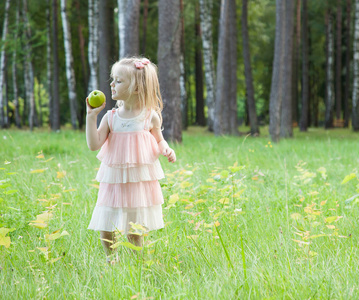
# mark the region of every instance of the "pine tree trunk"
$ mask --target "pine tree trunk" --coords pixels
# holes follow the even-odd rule
[[[229,9],[228,14],[229,18],[228,27],[229,39],[228,56],[229,60],[227,65],[230,66],[229,73],[230,77],[230,81],[229,98],[228,96],[229,103],[228,107],[229,123],[229,133],[232,135],[239,135],[238,128],[237,105],[237,39],[237,18],[236,14],[237,10],[236,4],[236,0],[229,0]]]
[[[218,137],[219,135],[228,134],[228,116],[226,116],[226,109],[228,106],[227,102],[228,96],[229,85],[228,74],[228,66],[226,65],[228,57],[227,58],[229,42],[228,41],[229,37],[228,26],[228,20],[229,0],[221,0],[221,8],[219,24],[218,52],[217,65],[216,99],[215,108],[214,132]]]
[[[6,108],[4,124],[6,128],[10,127],[10,123],[9,108],[9,91],[8,76],[8,72],[5,71],[4,81],[5,93],[5,108]],[[6,59],[4,60],[7,60],[7,56]]]
[[[199,9],[198,4],[196,4],[195,13],[195,34],[196,38],[195,45],[195,75],[196,81],[195,79],[196,93],[196,124],[201,126],[205,126],[204,104],[203,87],[203,71],[202,56],[201,41],[201,37],[199,15]]]
[[[336,27],[336,83],[336,90],[335,94],[336,98],[336,119],[338,120],[342,119],[342,89],[341,83],[342,63],[342,9],[342,0],[337,0],[337,4]]]
[[[206,102],[208,113],[208,117],[207,122],[209,131],[213,131],[214,122],[215,100],[215,78],[214,61],[213,48],[212,25],[212,0],[200,0],[200,13],[201,25],[202,41],[203,55],[205,75],[205,79],[206,89],[207,95]]]
[[[31,39],[31,34],[30,25],[27,14],[28,14],[27,7],[27,0],[23,0],[24,27],[25,37],[26,35],[25,47],[26,53],[25,70],[24,74],[25,78],[26,94],[26,100],[29,105],[29,117],[28,115],[29,122],[29,126],[31,131],[33,130],[35,119],[35,113],[36,107],[35,109],[34,88],[34,75],[32,61],[31,62],[32,53],[30,41]]]
[[[159,0],[158,4],[159,12],[159,16],[158,35],[159,39],[158,44],[158,59],[159,81],[161,86],[162,96],[164,104],[163,117],[164,137],[166,140],[180,142],[182,141],[181,124],[182,123],[180,103],[180,83],[179,81],[180,75],[180,4],[178,0]]]
[[[66,73],[68,90],[68,94],[70,106],[71,120],[72,128],[77,130],[77,102],[76,87],[76,83],[74,69],[73,65],[72,44],[70,26],[67,17],[67,10],[66,6],[67,4],[67,0],[61,0],[61,13],[63,29],[66,67]]]
[[[46,14],[46,23],[47,33],[46,31],[47,37],[46,47],[47,53],[47,89],[49,100],[49,122],[50,128],[52,128],[53,114],[53,105],[52,84],[53,80],[52,75],[51,52],[51,25],[50,4],[50,0],[47,0],[46,3],[47,3]]]
[[[284,25],[285,23],[284,19],[285,13],[285,0],[276,0],[276,29],[275,38],[273,68],[271,88],[270,97],[269,110],[270,116],[269,131],[273,142],[279,142],[280,136],[280,126],[281,108],[282,102],[284,95],[283,84],[284,76],[284,59],[285,37],[284,39],[285,31]]]
[[[0,56],[0,127],[2,128],[6,126],[5,107],[4,89],[5,87],[5,70],[6,72],[5,63],[5,47],[7,38],[8,28],[8,15],[10,4],[10,0],[6,0],[5,7],[5,12],[3,24],[1,47],[0,48],[1,49]]]
[[[180,80],[181,102],[181,109],[182,123],[182,127],[185,131],[186,130],[188,126],[188,102],[186,86],[185,60],[184,55],[185,57],[185,31],[184,26],[183,5],[183,0],[180,0],[181,20],[181,46],[180,67]]]
[[[142,40],[141,51],[142,55],[146,56],[146,46],[147,28],[148,10],[148,0],[144,0],[143,9],[143,24]],[[179,0],[182,1],[184,0]]]
[[[38,122],[38,126],[41,128],[43,126],[43,122],[42,105],[41,88],[41,86],[39,82],[38,81],[37,87],[38,103],[39,109]]]
[[[19,21],[20,15],[19,0],[17,0],[16,5],[16,21],[14,37],[15,44],[14,47],[12,63],[12,73],[13,89],[14,95],[15,117],[15,124],[17,128],[21,128],[21,120],[19,110],[19,100],[17,80],[17,70],[16,66],[17,62],[17,54],[19,33]]]
[[[325,122],[325,128],[327,129],[333,127],[333,109],[335,96],[334,93],[333,75],[334,57],[334,45],[333,36],[332,19],[331,12],[327,9],[326,14],[327,41],[326,44],[327,44],[326,73],[326,99]]]
[[[128,0],[125,15],[125,39],[124,52],[124,56],[135,56],[139,54],[139,26],[140,4],[140,0]]]
[[[307,0],[303,0],[303,20],[302,27],[303,25],[302,36],[302,104],[300,124],[300,131],[307,131],[308,126],[309,104],[309,72],[308,37],[308,17]]]
[[[297,123],[299,122],[298,113],[299,108],[298,105],[299,93],[298,84],[298,80],[300,77],[300,48],[301,42],[300,44],[301,38],[301,0],[297,0],[296,7],[296,15],[295,38],[295,46],[293,50],[293,84],[292,88],[293,92],[292,95],[293,99],[292,104],[292,120]]]
[[[88,27],[89,33],[88,54],[89,68],[90,70],[88,86],[88,93],[96,89],[99,89],[98,74],[99,47],[98,46],[98,33],[99,27],[98,29],[99,24],[98,3],[99,0],[89,0],[88,11]]]
[[[114,9],[112,1],[107,1],[99,3],[99,54],[99,89],[105,94],[106,98],[106,107],[99,114],[97,120],[97,125],[99,125],[104,114],[109,110],[116,104],[112,101],[110,84],[109,79],[110,65],[111,67],[112,58],[114,55],[113,51],[114,47],[113,43],[114,29],[114,18],[113,11]]]
[[[294,4],[294,0],[286,0],[285,5],[285,37],[284,60],[284,72],[283,89],[284,93],[283,98],[281,113],[281,117],[280,132],[281,137],[292,137],[293,135],[292,122],[293,124],[292,115],[292,70],[293,40],[293,30]]]
[[[77,28],[79,41],[80,51],[81,63],[82,77],[82,82],[81,82],[85,88],[86,92],[88,89],[88,81],[89,77],[88,74],[86,57],[85,52],[85,40],[83,32],[84,31],[84,27],[83,22],[80,15],[81,10],[85,9],[81,6],[81,2],[80,0],[76,0],[75,3],[76,11],[77,9],[78,23]],[[81,97],[82,103],[81,101],[81,105],[78,106],[77,116],[79,129],[83,129],[82,128],[84,124],[86,111],[86,107],[83,103],[83,97]]]
[[[126,21],[127,2],[130,0],[118,0],[118,21],[119,41],[119,58],[121,58],[125,57],[126,53],[125,52],[125,40],[126,24],[125,19]]]
[[[354,33],[353,56],[353,85],[352,106],[352,126],[354,131],[359,131],[359,0],[355,0],[355,20]]]
[[[346,129],[349,125],[349,117],[350,119],[349,110],[349,102],[350,86],[351,88],[350,81],[350,66],[351,50],[350,52],[351,46],[350,48],[351,42],[351,0],[347,0],[346,3],[346,52],[345,83],[344,109],[344,126]]]
[[[52,3],[52,50],[53,56],[52,54],[53,59],[52,63],[53,67],[52,88],[52,121],[51,123],[53,131],[60,131],[60,109],[59,86],[59,70],[58,47],[58,16],[57,18],[58,7],[57,0],[53,0]]]
[[[259,134],[259,129],[255,103],[253,81],[251,63],[249,42],[248,21],[248,0],[242,0],[242,29],[243,51],[243,55],[245,70],[246,89],[247,101],[248,114],[251,131],[251,135],[255,136]]]

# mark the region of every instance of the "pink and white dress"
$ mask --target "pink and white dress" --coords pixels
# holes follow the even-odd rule
[[[158,159],[160,152],[156,139],[149,131],[149,124],[154,111],[143,110],[137,117],[126,119],[120,117],[116,109],[107,112],[110,131],[107,139],[97,156],[101,163],[96,179],[100,183],[98,197],[88,229],[111,232],[115,230],[120,230],[127,234],[130,228],[129,222],[140,224],[151,230],[156,230],[164,227],[162,212],[163,196],[158,180],[164,178],[164,174]]]

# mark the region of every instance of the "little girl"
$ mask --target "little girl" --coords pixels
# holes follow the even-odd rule
[[[87,106],[86,133],[87,143],[90,150],[95,151],[101,149],[97,156],[101,163],[96,179],[100,182],[97,202],[88,229],[100,231],[101,241],[106,254],[109,256],[111,243],[104,240],[113,241],[115,230],[119,230],[127,234],[128,240],[136,246],[142,246],[143,237],[129,233],[130,222],[141,224],[149,230],[156,230],[164,227],[162,212],[163,195],[158,180],[165,177],[158,158],[161,153],[167,157],[169,162],[176,162],[176,156],[174,150],[169,147],[162,135],[161,129],[162,119],[161,112],[163,105],[159,85],[156,66],[147,59],[134,57],[121,59],[112,66],[111,74],[112,80],[111,85],[112,99],[117,101],[118,108],[107,112],[102,119],[98,130],[96,125],[99,112],[105,107],[105,103],[97,108],[92,108],[86,98]]]

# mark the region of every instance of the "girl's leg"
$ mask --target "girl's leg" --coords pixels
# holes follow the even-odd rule
[[[103,240],[104,239],[111,240],[109,241],[114,241],[114,233],[112,232],[105,231],[101,231],[100,234],[101,242],[106,255],[107,256],[111,255],[113,251],[112,247],[111,249],[110,247],[113,243],[108,242]]]
[[[127,237],[129,242],[136,246],[141,247],[142,247],[143,243],[143,237],[142,235],[128,234]]]

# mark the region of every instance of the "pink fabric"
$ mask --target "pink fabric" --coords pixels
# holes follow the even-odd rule
[[[148,181],[146,182],[126,183],[122,184],[120,183],[114,184],[104,183],[100,183],[97,206],[122,207],[128,207],[132,208],[139,207],[149,207],[155,205],[161,204],[164,202],[162,193],[160,185],[158,181]]]
[[[139,132],[110,132],[107,140],[101,149],[97,156],[98,159],[107,165],[113,167],[125,167],[136,166],[140,164],[152,164],[158,159],[160,152],[158,145],[152,134],[148,131],[141,131]]]

